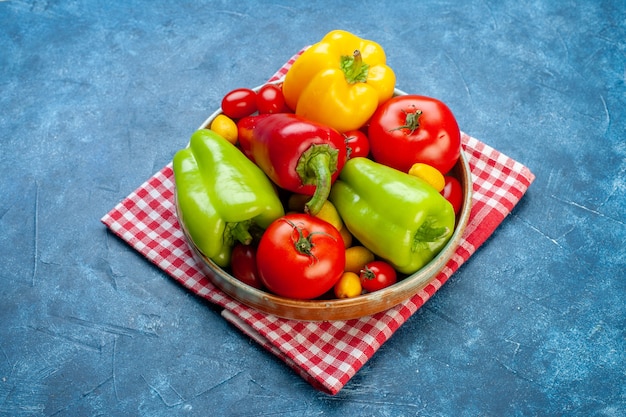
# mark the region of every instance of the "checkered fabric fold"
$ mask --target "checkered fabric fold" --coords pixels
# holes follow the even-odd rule
[[[462,144],[471,169],[473,185],[472,207],[469,221],[460,244],[453,256],[434,280],[412,298],[386,311],[374,315],[345,321],[311,322],[284,319],[258,311],[233,299],[214,286],[197,265],[179,226],[174,203],[175,187],[171,163],[164,167],[102,217],[101,221],[115,234],[190,291],[223,308],[222,316],[232,324],[279,358],[315,388],[333,395],[339,392],[358,371],[393,334],[405,322],[412,316],[485,241],[518,203],[534,179],[532,172],[525,166],[463,132]],[[281,80],[301,51],[272,76],[269,81]]]

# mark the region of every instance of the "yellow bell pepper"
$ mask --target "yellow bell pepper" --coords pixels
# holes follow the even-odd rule
[[[306,50],[294,63],[287,73],[283,83],[283,92],[287,105],[299,115],[310,120],[330,126],[341,132],[357,129],[363,126],[373,114],[378,106],[393,96],[396,78],[392,69],[386,65],[386,56],[382,46],[372,41],[362,39],[346,31],[336,30],[328,33],[323,39]]]

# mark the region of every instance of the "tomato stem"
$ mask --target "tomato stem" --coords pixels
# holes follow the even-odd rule
[[[420,126],[419,119],[422,114],[421,110],[417,109],[413,112],[408,112],[403,109],[402,111],[405,115],[405,124],[396,128],[390,130],[393,131],[403,129],[409,129],[412,135]]]
[[[297,239],[293,243],[295,248],[298,253],[311,257],[315,260],[318,260],[312,252],[313,246],[314,246],[311,240],[312,234],[306,237],[304,236],[303,229],[292,222],[288,220],[284,220],[290,225],[291,225],[298,235]]]
[[[366,266],[365,268],[360,271],[363,278],[368,280],[372,280],[376,277],[375,273],[371,269]]]
[[[298,252],[304,254],[308,256],[312,256],[312,243],[309,238],[306,238],[303,236],[302,229],[296,227],[295,229],[298,233],[298,239],[295,243],[295,247]]]
[[[298,253],[312,257],[317,262],[317,258],[312,252],[313,247],[315,246],[312,241],[312,237],[315,235],[326,235],[334,240],[333,236],[327,233],[319,231],[310,233],[305,238],[303,231],[304,229],[298,226],[294,223],[289,220],[285,219],[286,222],[294,228],[298,235],[298,239],[293,242],[295,248]]]

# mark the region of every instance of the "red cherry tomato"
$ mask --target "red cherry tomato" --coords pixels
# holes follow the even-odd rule
[[[445,185],[441,193],[451,204],[453,206],[455,214],[458,214],[462,206],[463,200],[463,192],[462,187],[460,183],[455,177],[449,176],[445,176]]]
[[[256,103],[259,114],[268,114],[279,113],[285,111],[285,100],[281,87],[275,84],[267,84],[262,86],[257,93]]]
[[[360,272],[360,279],[363,289],[368,292],[373,292],[387,287],[396,283],[397,281],[397,274],[394,268],[386,262],[377,260],[367,263],[364,268]]]
[[[224,114],[232,119],[239,119],[250,115],[257,111],[256,97],[256,93],[254,90],[246,88],[238,88],[227,93],[223,98],[221,104],[222,111]]]
[[[257,252],[257,265],[260,278],[267,289],[280,296],[297,299],[312,299],[327,293],[341,277],[344,271],[345,263],[345,250],[342,237],[335,227],[325,221],[307,214],[295,213],[286,215],[273,222],[263,233]]]
[[[401,95],[389,99],[378,108],[370,120],[368,135],[373,159],[380,163],[390,166],[406,173],[413,164],[419,162],[427,164],[439,170],[444,175],[450,171],[460,157],[460,132],[458,124],[452,112],[444,103],[436,99],[424,96],[414,95]]]
[[[370,151],[370,147],[369,140],[367,136],[363,131],[359,130],[352,130],[344,133],[346,140],[346,145],[348,149],[348,159],[356,157],[367,157]]]
[[[231,268],[233,276],[242,282],[260,290],[263,286],[259,277],[256,262],[256,248],[251,245],[238,244],[233,247],[231,258]]]

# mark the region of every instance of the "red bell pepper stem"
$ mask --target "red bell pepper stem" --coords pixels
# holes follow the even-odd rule
[[[331,163],[332,159],[331,152],[328,151],[329,147],[325,145],[314,145],[302,156],[301,161],[304,160],[305,168],[305,173],[298,172],[303,184],[315,184],[315,190],[313,196],[305,205],[305,212],[315,216],[319,212],[327,199],[331,188],[331,174],[330,166],[337,166]],[[306,153],[313,153],[312,157],[307,157]],[[325,148],[321,153],[319,148]],[[300,161],[297,170],[300,166]]]
[[[252,120],[240,119],[238,126],[240,142],[244,151],[265,173],[279,187],[295,193],[312,196],[305,207],[305,211],[314,215],[320,211],[329,195],[332,184],[345,164],[346,158],[346,148],[344,136],[332,128],[312,122],[294,114],[274,113],[260,119],[254,115]]]

